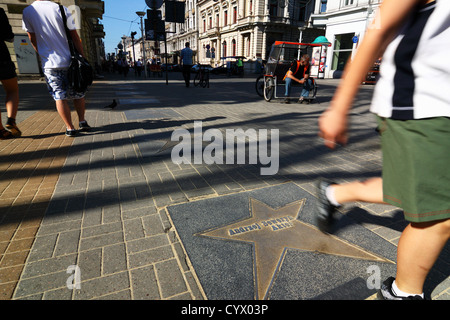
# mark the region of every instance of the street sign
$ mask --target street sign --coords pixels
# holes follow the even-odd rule
[[[153,9],[157,9],[161,7],[163,3],[163,0],[145,0],[146,3],[148,7]]]
[[[172,1],[166,0],[165,3],[165,21],[168,22],[184,23],[185,21],[185,2],[177,1]]]

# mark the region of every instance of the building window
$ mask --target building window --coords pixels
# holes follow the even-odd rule
[[[226,9],[224,12],[224,25],[225,27],[228,23],[228,14]]]
[[[320,14],[321,13],[325,13],[327,10],[327,0],[321,0]]]
[[[210,15],[209,20],[209,29],[212,29],[212,18]]]
[[[203,32],[206,32],[206,20],[203,20]]]
[[[218,29],[219,25],[219,14],[216,14],[216,26]]]
[[[237,7],[235,7],[237,6],[233,7],[233,24],[237,23]]]
[[[303,0],[299,2],[299,21],[306,21],[306,11],[307,1]]]
[[[348,33],[346,34],[336,35],[335,38],[333,53],[332,70],[343,70],[347,62],[352,54],[353,47],[353,43],[352,39],[355,34],[353,33]]]
[[[223,48],[222,49],[222,56],[225,57],[227,56],[227,43],[228,42],[224,41],[222,43]]]
[[[270,1],[269,14],[271,16],[277,16],[278,2],[276,1]]]
[[[236,42],[233,38],[232,43],[232,56],[236,56]]]
[[[345,0],[344,3],[345,6],[353,5],[354,1],[355,0]]]

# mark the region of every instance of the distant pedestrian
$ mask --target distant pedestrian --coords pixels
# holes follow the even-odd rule
[[[136,66],[135,66],[137,73],[138,77],[141,77],[142,72],[143,68],[143,65],[141,59],[138,59],[137,63],[136,61]]]
[[[186,87],[189,87],[190,83],[190,76],[191,70],[193,63],[193,52],[190,48],[190,44],[191,43],[187,42],[185,44],[185,48],[181,50],[180,57],[180,64],[182,64],[182,69],[183,77],[185,81]]]
[[[88,131],[90,127],[85,119],[85,92],[76,92],[68,87],[68,70],[71,60],[71,56],[61,12],[59,5],[51,1],[45,0],[37,0],[23,10],[23,29],[27,32],[33,46],[39,55],[49,91],[55,101],[57,110],[66,126],[66,135],[71,137],[76,136],[78,132],[75,128],[72,122],[71,112],[68,101],[72,99],[78,116],[79,124],[79,131]],[[84,55],[81,41],[74,25],[68,25],[69,30],[76,49],[81,55]],[[68,21],[71,21],[71,13],[64,7],[65,13]]]
[[[11,59],[10,54],[4,41],[13,42],[14,36],[12,29],[5,12],[1,7],[0,9],[0,30],[2,30],[0,36],[0,80],[4,89],[6,92],[6,103],[7,117],[6,130],[2,123],[0,113],[0,140],[3,140],[21,136],[21,132],[16,124],[16,116],[18,111],[19,101],[19,90],[16,71],[15,70],[15,66]]]
[[[401,235],[398,245],[396,278],[390,277],[383,283],[378,297],[391,300],[424,299],[423,286],[427,276],[450,237],[450,96],[448,92],[450,81],[450,1],[402,0],[384,0],[373,25],[368,30],[354,58],[345,69],[344,79],[339,86],[329,108],[319,119],[320,135],[328,147],[334,148],[336,143],[345,144],[347,140],[348,114],[360,84],[372,63],[378,58],[380,48],[385,48],[380,70],[380,77],[375,88],[371,109],[377,116],[379,127],[383,157],[382,179],[378,177],[361,182],[357,181],[343,184],[322,181],[318,188],[319,197],[317,217],[320,229],[330,232],[333,221],[333,213],[341,204],[351,201],[366,201],[391,204],[402,208],[406,220],[410,222]]]
[[[129,65],[126,59],[127,58],[122,58],[121,67],[122,67],[122,71],[124,75],[124,77],[127,77],[129,70]]]

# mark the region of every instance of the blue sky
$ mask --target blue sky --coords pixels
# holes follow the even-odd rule
[[[130,36],[131,32],[135,31],[138,32],[137,39],[141,33],[140,28],[140,18],[136,15],[135,11],[145,11],[148,9],[145,0],[104,0],[105,6],[105,12],[101,21],[104,26],[104,30],[106,34],[104,40],[106,53],[115,52],[118,43],[121,42],[121,37],[124,35]]]

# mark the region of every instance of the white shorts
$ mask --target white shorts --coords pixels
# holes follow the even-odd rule
[[[68,72],[68,68],[62,68],[60,69],[44,69],[44,73],[48,89],[54,100],[68,100],[79,99],[84,98],[85,92],[80,93],[68,88],[68,78],[67,76]]]

